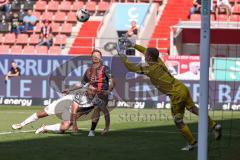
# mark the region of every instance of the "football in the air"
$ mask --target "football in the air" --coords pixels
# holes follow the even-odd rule
[[[76,16],[78,21],[83,22],[84,22],[88,21],[90,17],[90,13],[85,9],[79,9],[81,10],[77,11]]]

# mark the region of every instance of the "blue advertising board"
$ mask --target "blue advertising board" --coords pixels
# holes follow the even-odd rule
[[[48,105],[52,100],[56,99],[60,96],[58,90],[51,86],[51,81],[55,78],[53,73],[61,74],[55,77],[65,85],[71,85],[79,81],[88,67],[91,65],[91,58],[82,56],[81,57],[59,56],[20,56],[0,55],[0,104],[9,105],[20,105],[24,106],[41,105]],[[112,106],[119,106],[138,108],[150,107],[165,108],[170,108],[170,103],[169,98],[158,91],[155,87],[151,85],[149,78],[143,75],[136,74],[128,71],[118,57],[103,57],[103,63],[110,67],[116,84],[112,100],[108,104]],[[213,109],[240,110],[240,82],[210,81],[209,89],[210,107]],[[5,85],[4,80],[4,76],[8,71],[12,60],[16,61],[17,65],[21,70],[21,76],[19,77],[10,79]],[[200,94],[199,91],[199,81],[183,81],[190,91],[194,102],[198,103]],[[136,57],[131,57],[130,61],[138,63],[142,60]],[[65,77],[61,75],[62,73]]]

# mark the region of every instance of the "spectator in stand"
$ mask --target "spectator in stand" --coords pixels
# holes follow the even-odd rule
[[[232,8],[228,0],[217,0],[217,3],[215,7],[215,20],[216,20],[218,16],[219,10],[224,9],[226,10],[226,13],[228,17],[228,20],[230,20],[231,12]]]
[[[15,32],[13,33],[18,34],[22,31],[20,31],[21,23],[20,19],[18,15],[18,13],[14,12],[11,19],[11,32]]]
[[[14,61],[11,62],[11,67],[9,71],[5,76],[5,85],[9,79],[13,77],[17,77],[21,75],[21,69],[18,67],[17,66],[16,62]]]
[[[52,44],[53,38],[52,32],[52,28],[50,24],[50,21],[46,20],[43,20],[43,26],[41,28],[40,33],[41,31],[40,36],[40,41],[38,45],[46,45],[49,49]]]
[[[132,37],[135,36],[136,37],[138,33],[138,30],[136,21],[132,21],[131,24],[131,28],[127,31],[127,35],[128,37]]]
[[[188,19],[190,19],[192,14],[196,13],[200,13],[201,9],[201,0],[193,0],[193,6],[191,8],[189,12]]]
[[[126,35],[130,38],[128,39],[132,39],[132,41],[136,43],[138,33],[138,29],[136,21],[132,21],[131,24],[131,28],[127,31]],[[130,48],[126,50],[126,54],[129,55],[135,55],[135,50],[136,49]]]
[[[0,0],[0,11],[7,12],[11,12],[11,3],[9,3],[9,0]]]
[[[35,25],[36,25],[37,20],[36,15],[35,17],[32,13],[32,10],[28,10],[27,15],[24,16],[23,20],[24,26],[20,29],[23,31],[34,30]]]

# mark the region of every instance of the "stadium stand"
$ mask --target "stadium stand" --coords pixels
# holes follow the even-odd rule
[[[9,46],[7,45],[0,45],[0,54],[5,54],[9,53]]]
[[[22,33],[17,36],[10,32],[9,22],[12,14],[0,12],[0,21],[2,22],[0,25],[0,33],[1,52],[5,51],[19,53],[28,54],[34,47],[34,54],[40,53],[37,46],[39,39],[40,29],[42,25],[42,21],[46,19],[51,21],[51,25],[53,29],[54,37],[53,46],[48,50],[42,49],[41,52],[45,51],[50,54],[54,54],[58,51],[62,52],[69,37],[73,43],[68,45],[69,49],[66,53],[74,55],[82,53],[84,55],[89,54],[94,46],[94,42],[98,28],[100,25],[101,21],[99,20],[88,21],[82,25],[78,25],[76,17],[76,11],[82,8],[88,9],[92,15],[101,16],[108,10],[111,5],[111,1],[101,1],[91,0],[87,1],[79,0],[62,0],[64,1],[56,0],[28,0],[26,1],[11,1],[14,12],[18,12],[20,17],[23,17],[28,9],[32,9],[35,16],[37,17],[38,21],[35,27],[34,31],[29,31],[25,33]],[[187,21],[187,16],[193,1],[179,0],[168,0],[163,2],[165,6],[162,12],[159,20],[152,35],[151,39],[149,42],[149,46],[158,48],[163,53],[169,53],[170,41],[170,31],[171,26],[175,25],[180,21]],[[219,21],[228,21],[239,22],[240,18],[240,6],[239,1],[229,0],[233,7],[231,16],[229,21],[224,13],[225,12],[220,12],[216,20]],[[201,17],[200,14],[195,14],[191,16],[190,21],[200,21]],[[163,0],[154,0],[155,3],[162,4]],[[148,0],[140,0],[136,2],[148,3]],[[210,20],[215,21],[213,13]],[[127,0],[124,2],[135,2],[134,0]],[[15,51],[20,48],[20,51]],[[14,45],[18,45],[15,48]]]
[[[178,21],[181,20],[186,20],[189,12],[189,10],[192,4],[192,1],[178,0],[168,0],[164,10],[160,19],[158,23],[152,36],[152,40],[150,40],[149,45],[151,47],[157,47],[160,51],[164,53],[168,53],[170,45],[170,39],[169,41],[170,33],[170,26],[177,24]]]
[[[76,15],[76,11],[82,8],[86,8],[90,10],[91,14],[100,13],[102,16],[109,6],[109,2],[105,2],[89,1],[80,1],[82,0],[70,1],[65,0],[63,1],[56,0],[46,1],[41,0],[33,1],[28,0],[26,1],[11,1],[13,8],[14,12],[18,12],[21,17],[23,17],[28,9],[33,9],[33,14],[37,17],[38,21],[35,27],[34,31],[30,31],[17,35],[10,33],[9,26],[11,24],[7,23],[10,21],[11,15],[6,13],[0,12],[0,19],[2,22],[0,26],[0,32],[2,33],[0,37],[1,41],[1,52],[6,51],[8,46],[8,50],[13,53],[13,52],[17,53],[30,54],[31,51],[34,51],[33,54],[38,53],[45,51],[50,53],[56,54],[57,50],[60,54],[62,48],[63,50],[66,43],[67,38],[73,34],[72,29],[77,23]],[[50,20],[54,35],[54,39],[53,46],[47,51],[44,48],[39,51],[39,47],[35,46],[39,43],[39,35],[43,20]],[[89,47],[92,48],[93,43],[88,40],[85,44]],[[85,36],[95,36],[97,31],[94,31],[94,34],[84,35]],[[88,28],[83,28],[83,32],[89,29]],[[76,45],[78,42],[76,39]],[[17,51],[18,48],[21,51]],[[96,24],[93,22],[94,26]]]
[[[97,30],[100,24],[100,21],[89,21],[85,23],[84,23],[81,28],[79,32],[78,33],[77,37],[74,42],[70,50],[69,49],[69,54],[90,54],[94,44],[95,39],[97,32]]]

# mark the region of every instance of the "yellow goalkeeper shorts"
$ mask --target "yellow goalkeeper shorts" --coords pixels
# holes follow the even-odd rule
[[[185,108],[187,108],[189,110],[196,105],[194,103],[193,101],[190,93],[188,89],[185,85],[181,84],[183,85],[179,85],[175,88],[176,90],[176,92],[170,97],[171,101],[171,110],[172,114],[175,118],[176,115],[178,118],[183,118],[184,116]]]

